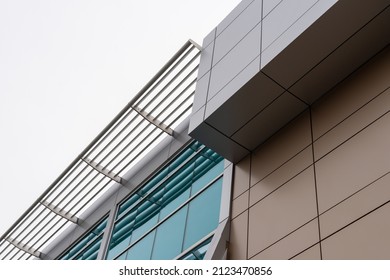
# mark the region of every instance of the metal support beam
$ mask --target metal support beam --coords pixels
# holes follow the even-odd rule
[[[191,39],[187,40],[192,44],[200,51],[202,51],[202,46],[201,46]]]
[[[80,223],[79,222],[79,219],[66,211],[62,209],[61,209],[54,205],[46,201],[42,201],[44,202],[40,202],[40,203],[51,211],[65,219],[76,224]]]
[[[166,125],[161,122],[157,121],[154,117],[151,116],[146,112],[140,108],[136,106],[131,107],[144,118],[152,124],[154,125],[168,134],[172,136],[174,132],[173,130]]]
[[[109,170],[95,162],[87,158],[82,158],[82,160],[94,169],[105,176],[118,183],[124,186],[127,184],[127,181],[113,172]]]
[[[21,243],[16,240],[13,239],[9,237],[7,237],[6,240],[14,246],[19,249],[31,255],[35,256],[35,257],[40,259],[42,254],[42,253],[26,245]]]

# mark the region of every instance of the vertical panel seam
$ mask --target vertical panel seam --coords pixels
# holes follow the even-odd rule
[[[247,217],[247,229],[246,227],[247,232],[246,257],[247,261],[249,258],[249,235],[250,219],[249,210],[250,193],[248,193],[248,200]],[[250,153],[249,156],[250,157],[249,162],[249,178],[248,184],[249,188],[248,190],[249,192],[251,182],[252,166],[252,153]]]
[[[207,107],[209,101],[208,100],[209,96],[209,92],[212,76],[213,68],[213,64],[215,52],[216,36],[217,28],[215,28],[214,31],[214,39],[212,43],[213,45],[213,47],[211,59],[211,66],[209,72],[209,76],[207,88],[205,104],[204,103],[203,121],[205,120]]]
[[[322,248],[321,235],[320,219],[319,210],[319,205],[318,192],[317,183],[316,166],[314,152],[314,144],[313,131],[312,112],[312,108],[310,105],[309,109],[310,117],[310,127],[311,137],[312,155],[313,165],[314,185],[315,189],[317,217],[318,226],[319,244],[320,255],[321,261],[323,258]]]

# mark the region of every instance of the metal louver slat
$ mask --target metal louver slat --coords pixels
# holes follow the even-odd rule
[[[192,103],[201,47],[189,39],[162,68],[79,155],[4,234],[0,238],[0,259],[22,259],[41,258],[45,247],[63,232],[69,225],[77,222],[87,208],[91,205],[113,185],[118,184],[126,185],[127,181],[121,176],[140,160],[144,154],[154,147],[165,137],[174,137],[174,131],[179,122],[191,113]],[[143,133],[134,133],[137,124]]]

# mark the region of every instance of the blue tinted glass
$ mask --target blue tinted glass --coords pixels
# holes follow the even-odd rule
[[[135,194],[133,195],[119,207],[117,215],[118,217],[127,210],[131,208],[139,201],[141,197],[137,194]]]
[[[103,233],[107,223],[107,217],[98,224],[93,228],[79,241],[75,244],[68,250],[66,254],[61,257],[62,260],[67,260],[75,258],[76,259],[96,259],[100,246]]]
[[[149,219],[143,224],[133,231],[131,243],[135,242],[137,240],[148,231],[157,223],[158,219],[158,214],[156,214],[156,215]]]
[[[80,254],[76,257],[76,259],[81,260],[96,260],[100,246],[101,242],[101,238],[98,238],[91,244]]]
[[[155,225],[155,240],[151,255],[153,259],[170,259],[175,257],[183,251],[184,233],[186,231],[185,250],[215,229],[215,219],[218,223],[219,207],[219,200],[216,208],[214,191],[208,192],[212,197],[211,199],[203,198],[207,194],[201,194],[189,203],[189,198],[211,183],[223,170],[223,158],[196,141],[183,151],[170,163],[154,176],[132,196],[122,203],[118,210],[117,218],[112,235],[108,252],[107,258],[113,258],[119,255],[119,259],[141,259],[146,257],[136,257],[139,247],[145,242],[149,244],[143,235],[148,233]],[[186,228],[188,207],[192,208],[189,223],[191,230],[196,229],[196,233],[190,233]],[[177,212],[163,222],[165,218],[176,211]],[[210,201],[212,201],[212,210],[208,209]],[[195,217],[197,211],[202,218]],[[184,204],[182,210],[177,208]],[[208,211],[208,215],[204,215],[204,211]],[[197,226],[201,219],[202,224]],[[198,206],[204,208],[199,210]],[[194,253],[195,258],[199,258]]]
[[[187,249],[197,242],[202,238],[214,230],[218,226],[219,214],[221,197],[222,177],[192,201],[190,202],[188,216],[187,224],[184,243],[184,250]]]
[[[154,239],[155,231],[153,231],[150,233],[142,239],[129,249],[126,254],[125,259],[130,260],[149,260],[151,255],[152,248]]]
[[[176,209],[188,199],[190,194],[190,189],[187,189],[187,190],[177,197],[167,205],[160,211],[160,215],[159,219],[160,221],[162,220]]]
[[[129,212],[120,220],[115,225],[111,239],[110,246],[107,255],[107,259],[111,259],[113,258],[122,251],[130,244],[131,236],[134,227],[136,215],[136,212]]]
[[[120,256],[115,259],[117,260],[126,260],[126,258],[127,252],[124,252],[124,253],[120,255]]]
[[[201,244],[194,248],[188,253],[179,259],[184,260],[203,260],[208,248],[212,238],[209,238],[209,239],[201,243]]]
[[[152,259],[164,260],[165,259],[172,259],[182,252],[182,247],[185,224],[187,212],[187,206],[185,206],[171,217],[159,226],[157,230],[154,248],[153,247]]]
[[[174,170],[178,167],[190,157],[194,154],[194,152],[201,146],[198,144],[194,145],[193,144],[193,149],[189,148],[184,151],[178,156],[176,158],[169,166],[169,168],[170,172]]]
[[[119,240],[118,239],[116,243],[111,243],[111,245],[107,254],[107,259],[112,259],[121,252],[129,246],[131,238],[131,231],[129,231],[127,235],[123,239]]]
[[[205,186],[209,183],[220,174],[223,172],[224,164],[224,163],[225,162],[221,161],[219,163],[212,168],[206,173],[193,183],[191,193],[192,195],[196,193]]]

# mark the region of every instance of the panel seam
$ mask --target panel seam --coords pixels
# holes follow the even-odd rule
[[[310,125],[311,139],[312,145],[311,143],[312,151],[313,170],[314,180],[315,193],[316,201],[317,218],[318,228],[319,247],[320,253],[320,257],[322,261],[323,258],[322,250],[321,237],[320,216],[319,211],[319,204],[318,191],[317,180],[316,167],[314,151],[314,145],[313,130],[312,113],[312,109],[313,108],[309,107],[310,119]]]

